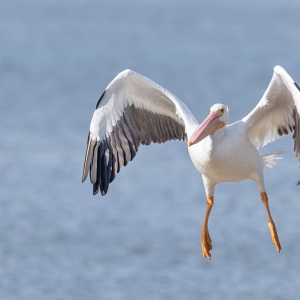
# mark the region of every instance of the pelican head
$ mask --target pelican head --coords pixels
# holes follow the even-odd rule
[[[209,135],[213,134],[215,131],[223,127],[227,124],[229,118],[228,111],[229,111],[227,106],[223,104],[215,104],[210,108],[210,112],[208,116],[198,127],[194,132],[190,138],[188,142],[189,147],[194,144],[199,142]]]

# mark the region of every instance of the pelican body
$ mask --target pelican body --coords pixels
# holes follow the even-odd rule
[[[234,182],[249,179],[255,180],[263,174],[263,161],[258,151],[250,141],[245,129],[245,124],[241,121],[235,123],[219,129],[212,134],[196,144],[188,148],[191,159],[196,168],[211,182],[211,186],[221,182]],[[228,110],[226,106],[226,113]]]
[[[106,194],[109,186],[123,166],[134,158],[141,143],[149,146],[150,142],[161,143],[171,140],[182,140],[187,142],[189,155],[195,167],[201,172],[206,194],[206,212],[201,232],[202,252],[204,257],[211,258],[212,243],[208,229],[208,220],[214,201],[215,186],[221,182],[235,182],[247,179],[253,180],[256,184],[268,216],[268,224],[273,242],[280,253],[281,247],[276,228],[270,212],[263,174],[264,167],[272,168],[281,152],[277,151],[261,156],[258,149],[284,135],[293,134],[295,155],[300,164],[300,89],[298,85],[282,67],[276,66],[270,83],[262,98],[251,112],[241,120],[228,126],[229,110],[225,104],[215,104],[211,108],[208,116],[200,125],[185,104],[167,90],[145,77],[131,70],[126,70],[120,73],[107,87],[98,102],[91,122],[83,171],[83,182],[90,173],[90,180],[93,185],[94,195],[100,190],[102,195]]]

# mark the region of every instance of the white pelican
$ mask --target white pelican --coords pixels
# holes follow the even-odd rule
[[[209,115],[200,125],[185,104],[167,90],[145,77],[131,70],[126,70],[118,74],[116,78],[109,84],[98,101],[91,121],[84,164],[82,182],[86,179],[89,172],[94,194],[101,190],[102,195],[106,194],[110,183],[114,180],[116,174],[134,158],[140,144],[161,143],[171,140],[180,140],[187,141],[189,154],[195,167],[201,172],[206,193],[206,213],[201,232],[202,251],[204,257],[211,258],[212,243],[208,229],[208,218],[214,202],[214,193],[216,184],[223,182],[235,182],[247,179],[253,180],[257,185],[268,216],[268,224],[273,242],[279,253],[281,249],[275,224],[270,213],[267,194],[265,188],[263,172],[264,166],[269,167],[275,164],[276,152],[261,156],[258,149],[284,135],[293,133],[295,155],[300,163],[300,88],[282,67],[276,66],[270,83],[262,98],[251,112],[241,120],[232,124],[228,125],[229,114],[227,105],[221,104],[216,104],[211,107]]]

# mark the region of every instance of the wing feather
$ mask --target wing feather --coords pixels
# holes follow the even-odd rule
[[[298,161],[300,165],[300,118],[299,114],[295,108],[294,110],[294,118],[295,122],[293,138],[294,140],[294,153],[298,160]]]
[[[100,143],[96,143],[96,144],[93,150],[93,157],[90,168],[90,180],[93,185],[96,182],[97,178],[98,159],[98,150]]]
[[[96,141],[90,139],[90,133],[88,136],[87,147],[85,159],[83,171],[83,176],[82,181],[83,183],[86,179],[87,178],[90,167],[92,156],[95,144],[96,144]]]
[[[257,105],[243,120],[247,124],[249,137],[254,146],[260,148],[284,135],[287,135],[294,132],[294,139],[295,155],[298,159],[300,164],[300,157],[299,148],[300,142],[299,129],[300,95],[300,91],[298,86],[288,73],[281,66],[276,66],[270,83],[262,98]]]
[[[171,140],[187,140],[187,136],[191,135],[198,123],[185,104],[168,91],[149,79],[137,73],[130,70],[125,70],[118,75],[108,86],[99,99],[91,122],[84,165],[82,181],[84,181],[90,170],[90,178],[93,185],[93,193],[96,194],[100,189],[102,196],[107,193],[110,184],[115,178],[117,173],[135,157],[140,144],[161,143]]]

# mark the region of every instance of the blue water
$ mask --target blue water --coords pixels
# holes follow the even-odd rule
[[[273,143],[260,152],[264,153],[284,147],[287,153],[274,169],[265,172],[270,205],[283,249],[279,255],[272,244],[267,223],[267,217],[255,184],[249,181],[218,185],[209,225],[214,248],[211,262],[202,257],[199,233],[205,212],[205,195],[200,175],[192,165],[184,143],[176,142],[140,148],[138,155],[116,178],[105,197],[92,196],[92,186],[87,182],[80,184],[89,123],[98,98],[106,86],[119,71],[130,68],[156,81],[186,102],[200,122],[206,116],[211,105],[220,102],[229,105],[231,122],[244,117],[256,104],[267,87],[275,65],[283,65],[296,81],[300,82],[300,1],[295,1],[233,1],[134,1],[0,0],[0,188],[0,299],[10,300],[21,299],[100,299],[108,300],[129,299],[298,299],[300,291],[300,188],[293,187],[300,174],[298,164],[293,155],[293,144],[290,136]]]

